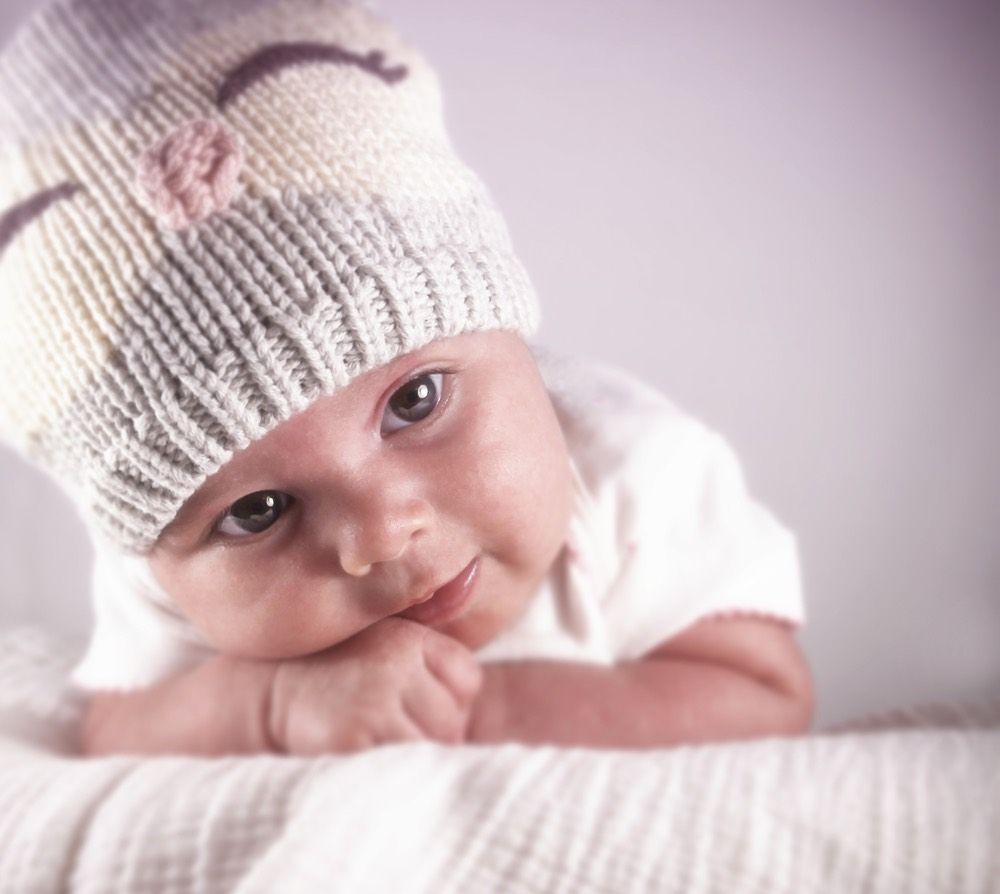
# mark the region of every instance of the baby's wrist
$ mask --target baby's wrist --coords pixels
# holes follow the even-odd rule
[[[262,750],[272,753],[283,754],[288,753],[286,732],[287,726],[287,699],[283,697],[280,686],[283,662],[279,661],[261,661],[257,670],[260,687],[257,706],[258,727]]]
[[[494,743],[504,741],[505,735],[507,702],[505,681],[507,664],[502,663],[486,663],[481,666],[483,673],[481,688],[472,705],[466,730],[465,742],[470,743]]]
[[[280,739],[276,737],[274,724],[275,682],[281,662],[219,656],[217,660],[223,687],[222,698],[235,706],[238,716],[235,722],[245,746],[242,750],[247,753],[282,752]]]

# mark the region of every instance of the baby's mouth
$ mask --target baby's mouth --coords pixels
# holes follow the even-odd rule
[[[457,576],[440,587],[424,600],[399,613],[398,616],[428,625],[443,623],[458,615],[469,601],[479,577],[480,559],[478,554]]]

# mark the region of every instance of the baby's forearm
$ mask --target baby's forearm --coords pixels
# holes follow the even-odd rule
[[[268,700],[276,663],[216,656],[189,671],[148,688],[118,692],[106,691],[95,694],[89,701],[81,735],[81,749],[85,755],[96,756],[113,753],[218,755],[252,753],[271,750],[267,732]]]
[[[658,659],[633,662],[611,667],[569,662],[543,661],[501,663],[484,665],[484,681],[470,728],[470,741],[485,743],[508,741],[614,748],[643,748],[719,740],[798,734],[807,730],[811,713],[810,693],[774,686],[724,666],[680,659]]]

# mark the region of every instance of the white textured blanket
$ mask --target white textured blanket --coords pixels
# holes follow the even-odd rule
[[[83,760],[71,756],[79,707],[61,677],[74,656],[54,657],[60,644],[39,632],[21,630],[0,635],[0,891],[7,892],[287,892],[604,892],[993,892],[1000,886],[1000,702],[933,715],[921,711],[887,718],[868,732],[846,731],[797,739],[636,752],[510,746],[450,748],[424,744],[386,747],[348,758],[115,759]]]

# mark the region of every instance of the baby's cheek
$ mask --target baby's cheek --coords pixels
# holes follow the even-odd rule
[[[530,470],[536,473],[534,480],[521,490],[521,499],[519,517],[522,521],[524,533],[532,547],[552,561],[555,552],[564,544],[568,530],[571,507],[571,480],[569,475],[568,458],[549,456],[548,462],[533,465]]]
[[[278,594],[269,594],[269,582],[259,579],[249,579],[244,575],[233,574],[231,569],[217,563],[210,565],[197,565],[173,577],[173,589],[168,591],[182,612],[215,649],[225,654],[263,658],[270,649],[273,635],[275,607],[282,600]]]
[[[245,593],[239,598],[220,605],[210,618],[211,631],[216,647],[229,654],[262,659],[276,659],[296,657],[330,646],[329,637],[323,637],[316,613],[308,611],[307,605],[294,590],[281,586],[267,588],[251,584],[257,591],[251,596]]]
[[[212,621],[216,645],[230,654],[263,659],[288,659],[302,657],[337,645],[364,629],[378,619],[372,609],[346,591],[338,576],[306,576],[297,574],[294,563],[277,563],[272,573],[260,573],[244,584],[243,591]],[[254,587],[251,594],[246,587]]]
[[[535,429],[533,437],[517,438],[506,444],[500,445],[487,457],[481,487],[483,495],[484,519],[490,522],[495,535],[526,562],[531,563],[551,559],[553,553],[564,541],[568,525],[572,491],[568,460],[564,444],[556,432]]]
[[[261,633],[265,627],[260,621],[258,613],[248,609],[246,605],[237,606],[229,597],[216,586],[211,589],[198,603],[189,614],[189,618],[215,649],[225,654],[252,657],[258,656],[263,645]]]

